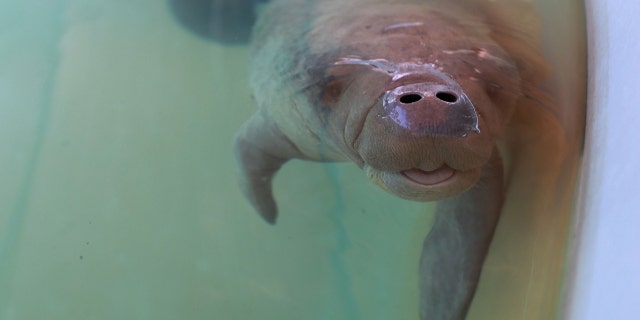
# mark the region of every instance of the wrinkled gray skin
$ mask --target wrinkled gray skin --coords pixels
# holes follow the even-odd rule
[[[241,186],[249,201],[267,222],[274,224],[278,215],[271,184],[274,175],[285,162],[293,158],[319,161],[351,161],[363,169],[371,180],[389,192],[402,198],[421,201],[438,201],[436,222],[424,242],[420,267],[420,319],[443,320],[464,319],[473,297],[485,257],[499,217],[503,196],[503,166],[495,144],[514,107],[520,82],[519,70],[507,52],[493,38],[480,9],[462,1],[302,0],[274,1],[261,10],[252,40],[251,83],[259,109],[238,132],[235,150],[240,169]]]

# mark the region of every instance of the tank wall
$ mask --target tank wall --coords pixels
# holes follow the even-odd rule
[[[637,248],[640,223],[637,206],[634,201],[640,174],[637,164],[640,154],[640,136],[633,127],[640,119],[640,113],[637,107],[640,65],[637,58],[640,53],[640,40],[635,36],[640,28],[636,13],[640,11],[640,3],[616,0],[611,1],[587,0],[587,21],[589,40],[589,98],[587,124],[586,145],[578,211],[573,262],[570,268],[570,287],[566,319],[631,319],[639,315],[640,278],[638,274],[640,259]]]

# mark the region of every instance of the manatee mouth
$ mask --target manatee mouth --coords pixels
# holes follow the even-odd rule
[[[436,185],[444,182],[452,178],[456,171],[453,169],[445,165],[435,170],[431,171],[427,171],[416,168],[411,169],[402,171],[401,174],[413,182],[421,185],[430,186]]]
[[[433,170],[425,170],[417,168],[413,168],[397,172],[382,171],[365,164],[363,167],[367,175],[373,182],[389,192],[401,198],[416,201],[435,201],[453,197],[459,195],[467,190],[477,182],[480,176],[480,168],[462,171],[457,170],[445,165]]]

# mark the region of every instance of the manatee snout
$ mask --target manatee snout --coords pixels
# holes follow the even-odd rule
[[[455,84],[443,84],[428,82],[424,83],[413,83],[400,86],[386,92],[383,98],[383,108],[385,115],[402,128],[414,135],[421,136],[441,135],[459,137],[463,137],[472,132],[479,133],[477,113],[472,103],[459,85]]]
[[[481,120],[474,104],[462,87],[450,78],[439,74],[438,81],[426,80],[422,77],[412,81],[402,80],[392,83],[382,95],[377,106],[373,107],[365,121],[357,148],[364,164],[363,168],[371,180],[386,190],[402,198],[420,201],[428,201],[439,200],[456,196],[467,190],[478,181],[481,169],[488,161],[493,151],[493,142],[488,135],[481,132]]]

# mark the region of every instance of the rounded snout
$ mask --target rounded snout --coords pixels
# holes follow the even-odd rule
[[[472,132],[479,133],[478,117],[474,106],[461,87],[454,83],[445,84],[429,82],[423,83],[413,83],[400,86],[385,92],[383,99],[383,109],[387,116],[399,126],[417,135],[441,135],[459,137],[463,137]]]
[[[474,185],[479,179],[482,167],[487,164],[495,146],[489,130],[480,130],[488,127],[485,119],[479,115],[469,96],[457,82],[436,70],[429,71],[404,77],[391,82],[381,94],[377,104],[370,109],[363,124],[359,137],[354,145],[362,166],[369,178],[389,192],[405,199],[420,201],[431,201],[444,199],[460,195]],[[467,88],[480,106],[486,109],[490,107],[479,88],[469,84]]]

